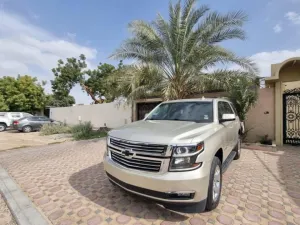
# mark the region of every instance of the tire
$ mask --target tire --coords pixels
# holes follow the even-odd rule
[[[235,147],[233,151],[237,152],[236,153],[235,158],[234,156],[234,160],[238,160],[240,158],[241,154],[241,139],[239,136],[238,142]]]
[[[6,124],[4,123],[0,123],[0,132],[2,132],[6,130],[7,128]]]
[[[30,126],[25,126],[22,128],[23,132],[28,133],[32,132],[32,127]]]
[[[209,184],[208,191],[208,195],[206,205],[206,210],[209,211],[213,210],[214,209],[218,206],[220,200],[222,187],[222,165],[220,159],[216,157],[214,157],[211,167]]]

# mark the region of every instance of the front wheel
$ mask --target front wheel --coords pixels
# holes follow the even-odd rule
[[[208,194],[206,206],[206,210],[210,211],[214,209],[218,206],[220,199],[221,195],[222,183],[222,167],[220,159],[216,157],[214,157],[211,167],[209,185],[208,190]]]
[[[241,156],[241,138],[239,137],[238,141],[234,149],[234,150],[236,153],[235,158],[234,156],[234,160],[238,160]]]

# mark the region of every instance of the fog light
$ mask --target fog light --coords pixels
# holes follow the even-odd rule
[[[169,198],[178,199],[182,198],[183,199],[193,199],[195,194],[194,192],[190,192],[186,191],[188,192],[167,192]]]

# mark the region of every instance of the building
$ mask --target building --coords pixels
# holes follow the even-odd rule
[[[296,144],[300,145],[300,57],[287,59],[283,62],[276,64],[271,65],[271,77],[266,78],[266,87],[270,88],[273,92],[273,98],[269,100],[274,103],[273,109],[275,117],[274,118],[274,125],[275,141],[277,145],[288,144]]]

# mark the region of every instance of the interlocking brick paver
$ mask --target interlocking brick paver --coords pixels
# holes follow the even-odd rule
[[[105,147],[105,141],[83,141],[65,143],[57,145],[31,148],[0,153],[0,162],[39,209],[54,225],[81,225],[85,224],[92,225],[100,224],[111,225],[119,224],[138,225],[171,225],[175,224],[180,225],[229,224],[235,225],[248,224],[276,225],[281,224],[300,224],[300,150],[284,148],[285,151],[271,152],[248,150],[243,150],[241,159],[232,163],[223,177],[223,192],[219,206],[215,211],[195,214],[171,211],[151,201],[128,193],[110,184],[103,169],[102,159]]]

